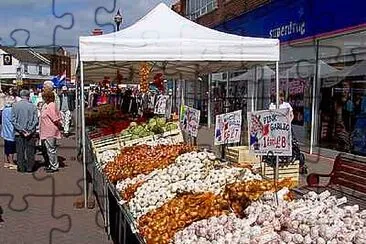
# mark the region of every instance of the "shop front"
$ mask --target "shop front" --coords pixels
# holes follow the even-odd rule
[[[216,29],[235,34],[250,36],[279,38],[281,42],[280,88],[285,94],[287,100],[292,106],[294,110],[294,116],[293,125],[296,136],[303,144],[304,148],[309,147],[311,152],[317,147],[360,154],[366,154],[366,125],[366,16],[363,11],[366,2],[359,0],[352,1],[352,5],[348,1],[332,0],[317,1],[313,0],[276,0],[257,9],[217,26]],[[266,109],[274,93],[275,84],[274,78],[261,81],[253,76],[253,82],[258,86],[254,90],[256,97],[255,109]],[[274,67],[269,66],[273,71]]]

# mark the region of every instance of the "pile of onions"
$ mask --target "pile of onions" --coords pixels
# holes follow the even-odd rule
[[[185,194],[175,198],[161,207],[141,217],[138,223],[140,233],[144,236],[148,244],[168,244],[176,232],[181,229],[196,221],[214,216],[219,216],[225,213],[228,213],[229,207],[228,203],[221,197],[216,196],[212,193],[205,193],[201,194]]]
[[[286,178],[278,182],[277,189],[273,181],[261,180],[255,180],[247,182],[239,182],[227,185],[224,193],[224,199],[229,201],[234,212],[239,216],[244,217],[244,211],[250,202],[257,200],[264,195],[264,193],[272,192],[276,192],[276,190],[284,188],[292,188],[295,186],[293,181],[289,178]],[[285,200],[291,200],[292,196],[289,194],[285,196]]]
[[[114,161],[109,163],[105,166],[104,171],[107,177],[111,182],[115,183],[120,180],[123,180],[129,178],[133,178],[141,174],[147,174],[151,172],[156,169],[163,168],[171,164],[180,154],[194,150],[193,146],[187,145],[161,145],[154,147],[149,146],[145,145],[138,145],[140,146],[129,147],[122,149],[120,155],[116,157]]]

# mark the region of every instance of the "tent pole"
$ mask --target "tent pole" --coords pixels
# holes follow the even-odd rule
[[[75,109],[76,111],[75,116],[76,114],[75,123],[76,143],[76,147],[79,153],[79,139],[80,141],[79,132],[79,128],[78,130],[79,122],[79,110],[78,93],[78,83],[76,78],[75,81]]]
[[[85,103],[84,84],[84,73],[83,66],[84,64],[82,60],[81,63],[81,88],[80,86],[81,92],[81,118],[82,138],[82,151],[83,167],[84,187],[84,207],[87,208],[87,187],[86,168],[86,142],[85,113]]]
[[[317,41],[316,53],[315,72],[313,79],[312,88],[312,107],[311,126],[310,143],[309,154],[312,155],[313,153],[314,142],[315,136],[315,122],[318,117],[316,114],[316,101],[317,81],[320,68],[318,56],[319,56],[319,41]]]
[[[211,128],[211,84],[212,74],[210,74],[212,73],[208,74],[208,108],[207,106],[208,114],[208,118],[207,116],[208,124],[208,128]]]
[[[226,104],[225,112],[228,113],[229,111],[229,79],[230,73],[228,70],[226,73],[227,78],[226,81],[226,102],[225,106]]]
[[[279,64],[277,60],[276,65],[276,107],[278,110],[279,106]]]
[[[254,90],[255,98],[254,103],[254,107],[255,111],[259,109],[257,109],[258,103],[258,88],[259,84],[258,77],[258,67],[259,66],[255,65],[255,81],[254,85],[255,83]]]
[[[277,60],[276,65],[276,108],[279,109],[279,63]],[[277,206],[278,204],[277,185],[277,184],[279,177],[279,158],[280,157],[276,156],[276,162],[274,178],[275,183],[276,195],[275,193],[276,198]]]

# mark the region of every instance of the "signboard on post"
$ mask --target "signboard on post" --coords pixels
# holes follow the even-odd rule
[[[167,110],[168,106],[167,107],[168,103],[169,97],[168,95],[159,95],[157,98],[154,109],[154,114],[162,115],[166,115]]]
[[[274,156],[292,156],[292,139],[290,115],[290,111],[287,107],[283,109],[269,110],[258,111],[252,112],[248,112],[248,124],[249,146],[250,151],[257,155],[266,155],[270,152],[272,152]]]
[[[195,109],[184,105],[184,106],[181,107],[180,119],[181,127],[182,125],[182,130],[189,134],[189,135],[193,137],[197,137],[198,135],[198,129],[200,121],[200,110]]]
[[[230,112],[231,113],[221,114],[216,116],[215,131],[215,139],[214,144],[216,145],[220,145],[232,143],[236,143],[240,142],[241,131],[242,119],[242,112],[243,111],[239,110],[238,111]]]

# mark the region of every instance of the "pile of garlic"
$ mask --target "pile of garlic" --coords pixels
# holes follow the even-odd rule
[[[114,160],[114,159],[117,155],[118,154],[116,150],[107,150],[103,152],[100,158],[100,163],[102,164],[102,168],[104,168],[105,164]]]
[[[127,189],[130,185],[133,185],[141,181],[144,181],[156,173],[159,170],[154,170],[154,171],[147,175],[143,174],[139,174],[139,175],[133,178],[128,178],[124,180],[120,181],[116,184],[116,188],[118,192],[122,192]]]
[[[128,205],[133,216],[138,219],[141,216],[151,211],[160,207],[165,203],[174,198],[178,193],[187,192],[199,193],[206,192],[212,192],[216,194],[223,192],[226,185],[237,181],[241,181],[257,179],[261,179],[260,175],[254,175],[250,170],[241,168],[224,168],[220,162],[216,160],[216,156],[212,153],[204,152],[190,152],[179,156],[175,163],[158,172],[147,180],[139,187],[135,193],[135,197],[131,199]],[[221,168],[217,169],[214,168],[221,166]]]
[[[249,226],[254,222],[247,219],[241,219],[235,216],[235,214],[227,215],[222,215],[218,217],[213,217],[196,222],[192,224],[183,230],[176,233],[174,237],[174,244],[192,244],[196,243],[205,244],[209,244],[213,243],[222,244],[230,243],[231,244],[248,243],[258,235],[262,234],[262,229],[258,226],[253,227]]]
[[[246,210],[247,218],[241,219],[233,215],[216,217],[196,222],[181,231],[177,232],[174,238],[174,244],[207,243],[216,243],[220,244],[229,243],[272,243],[321,244],[325,243],[336,244],[340,243],[349,244],[353,243],[357,244],[366,243],[366,210],[359,212],[357,205],[351,206],[339,207],[348,201],[345,198],[337,199],[328,192],[324,192],[319,195],[311,191],[302,199],[287,203],[288,202],[281,201],[279,206],[277,207],[272,197],[265,196],[262,201],[253,202]]]

